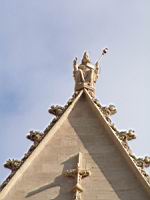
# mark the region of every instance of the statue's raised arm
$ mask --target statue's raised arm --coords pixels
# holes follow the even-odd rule
[[[77,71],[78,70],[77,57],[75,57],[75,60],[74,58],[73,63],[74,71]]]

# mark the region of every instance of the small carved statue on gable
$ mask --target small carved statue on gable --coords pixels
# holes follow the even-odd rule
[[[87,52],[85,52],[82,59],[81,64],[77,64],[77,59],[76,57],[73,63],[74,71],[73,73],[75,81],[75,91],[78,91],[84,88],[89,89],[87,90],[94,91],[95,89],[95,84],[98,78],[99,74],[99,66],[98,62],[94,65],[91,63],[90,58]]]
[[[77,92],[85,88],[88,91],[92,98],[95,98],[95,85],[97,80],[99,76],[100,67],[99,66],[99,62],[103,56],[107,53],[108,49],[109,48],[104,48],[99,58],[95,64],[92,64],[88,53],[86,52],[85,51],[80,65],[79,63],[78,65],[77,60],[77,56],[74,60],[73,63],[73,67],[74,69],[73,74],[75,81],[75,92]]]

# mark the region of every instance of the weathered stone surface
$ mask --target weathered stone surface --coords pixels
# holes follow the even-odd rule
[[[72,189],[74,185],[74,180],[64,176],[64,173],[69,169],[75,168],[77,162],[76,155],[80,152],[82,152],[83,158],[83,168],[91,171],[91,176],[82,180],[82,186],[84,191],[80,197],[84,200],[148,200],[149,198],[148,194],[143,188],[143,186],[136,177],[116,146],[108,134],[106,129],[93,111],[91,106],[83,95],[70,114],[64,121],[62,124],[58,125],[56,129],[45,137],[32,154],[21,167],[7,186],[2,192],[4,193],[0,197],[1,200],[51,200],[49,199],[57,200],[72,200],[73,196]]]

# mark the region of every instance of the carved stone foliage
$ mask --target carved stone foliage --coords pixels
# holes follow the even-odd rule
[[[113,105],[112,104],[107,107],[108,106],[102,106],[100,103],[97,99],[94,99],[93,101],[98,107],[107,121],[110,125],[111,123],[111,121],[110,116],[111,116],[117,113],[117,110],[115,106]]]
[[[34,145],[36,145],[42,140],[43,136],[43,134],[37,131],[30,131],[28,135],[26,136],[27,138],[28,139],[34,142]]]
[[[22,161],[11,159],[13,160],[10,159],[7,161],[6,162],[4,165],[4,167],[10,169],[13,173],[15,171],[21,166],[22,162]]]
[[[128,153],[130,155],[132,155],[132,151],[128,144],[128,140],[129,141],[133,139],[136,139],[135,133],[136,132],[132,130],[126,131],[119,131],[115,125],[114,123],[110,123],[110,126],[111,128],[119,139],[121,143]]]
[[[59,111],[59,114],[61,114],[56,116],[55,114],[56,118],[54,118],[51,122],[46,128],[44,131],[44,135],[46,135],[55,124],[58,120],[59,118],[65,111],[72,103],[73,101],[79,93],[77,90],[68,101],[66,105],[64,107],[58,106],[63,109],[61,113],[61,111]],[[53,108],[52,109],[53,111]]]
[[[100,109],[104,116],[107,121],[107,122],[111,123],[111,121],[110,116],[111,116],[117,113],[117,110],[115,106],[114,105],[110,105],[107,107],[101,107]]]
[[[129,141],[136,138],[135,134],[133,133],[136,133],[132,130],[126,131],[122,131],[120,132],[112,121],[111,122],[110,116],[111,116],[118,112],[117,111],[116,107],[113,105],[109,105],[107,108],[105,105],[105,107],[101,105],[99,101],[96,99],[94,99],[93,102],[98,106],[99,110],[100,110],[107,121],[108,124],[113,131],[119,139],[126,150],[127,150],[128,154],[132,154],[132,150],[130,148],[128,144],[128,140]]]
[[[114,105],[110,105],[107,107],[102,107],[101,109],[103,114],[107,116],[109,116],[113,115],[117,113],[117,110],[115,106]]]
[[[144,168],[146,168],[150,166],[150,157],[146,156],[145,158],[138,158],[133,154],[131,149],[130,148],[128,144],[128,141],[135,139],[136,139],[135,131],[131,130],[127,131],[122,131],[120,132],[115,125],[116,124],[111,123],[110,126],[115,133],[117,135],[125,149],[126,149],[129,155],[133,160],[135,162],[141,173],[144,177],[148,184],[150,184],[150,176],[145,172]]]
[[[142,175],[143,175],[149,185],[150,183],[150,178],[149,174],[147,174],[144,168],[146,168],[150,167],[150,157],[146,156],[144,157],[146,158],[137,158],[135,155],[131,154],[130,156],[133,160],[140,171]]]
[[[132,155],[132,151],[129,146],[128,144],[128,140],[129,141],[133,139],[136,139],[135,131],[131,130],[127,131],[120,131],[122,132],[116,131],[116,133],[118,137],[121,141],[122,144],[127,151],[128,151],[129,155]]]
[[[134,130],[130,130],[128,131],[123,131],[119,132],[118,136],[120,140],[124,141],[125,142],[135,139],[136,139],[135,131]]]
[[[58,105],[54,106],[55,105],[51,106],[49,110],[48,111],[49,113],[55,115],[57,117],[61,116],[63,114],[64,110],[64,108]]]
[[[150,157],[146,156],[144,157],[146,158],[137,158],[136,156],[132,155],[131,154],[132,159],[133,159],[137,166],[138,167],[143,168],[141,169],[145,168],[150,167]]]

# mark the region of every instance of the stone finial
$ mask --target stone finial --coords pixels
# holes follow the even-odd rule
[[[55,105],[51,106],[49,110],[48,111],[49,113],[55,115],[57,117],[61,116],[63,114],[64,108],[58,105],[54,106]]]
[[[4,167],[9,169],[13,172],[18,170],[17,169],[21,166],[22,162],[21,161],[12,159],[13,160],[10,159],[7,161],[6,162],[4,165]]]
[[[28,135],[26,136],[27,138],[28,139],[34,142],[34,145],[36,145],[42,140],[43,136],[43,134],[37,131],[30,131]]]

